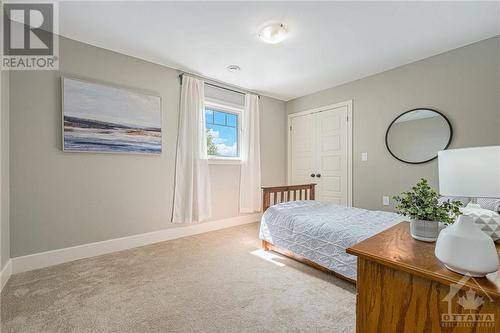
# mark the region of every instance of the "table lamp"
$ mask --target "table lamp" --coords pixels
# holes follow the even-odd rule
[[[472,204],[468,205],[467,209],[475,209],[478,197],[491,198],[500,198],[500,146],[489,146],[439,151],[438,156],[439,180],[439,191],[442,196],[470,197]],[[436,243],[435,252],[436,257],[449,269],[460,274],[476,277],[482,277],[489,273],[496,272],[499,267],[498,255],[492,238],[486,234],[475,224],[472,216],[462,215],[457,218],[454,224],[444,229],[440,234]]]

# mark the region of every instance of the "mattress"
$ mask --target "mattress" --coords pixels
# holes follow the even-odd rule
[[[267,209],[262,218],[260,229],[260,238],[269,242],[281,248],[289,250],[316,263],[351,279],[356,280],[357,258],[346,253],[347,248],[384,230],[402,221],[403,217],[394,213],[378,211],[373,211],[357,208],[341,206],[331,203],[316,201],[291,201],[275,205]]]

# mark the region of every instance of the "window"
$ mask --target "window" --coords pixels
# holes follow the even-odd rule
[[[239,159],[240,153],[239,145],[240,122],[241,110],[227,106],[210,103],[205,103],[205,126],[207,133],[207,152],[210,159]]]

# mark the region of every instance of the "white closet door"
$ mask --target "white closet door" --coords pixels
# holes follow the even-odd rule
[[[297,184],[316,183],[316,200],[332,202],[343,205],[348,205],[348,125],[348,106],[342,106],[315,113],[291,118],[290,149],[290,184]]]
[[[328,201],[343,205],[348,205],[348,163],[347,130],[347,121],[348,111],[347,106],[324,111],[314,114],[315,118],[315,131],[316,136],[315,153],[316,158],[315,169],[316,176],[314,181],[317,183],[317,191],[316,200],[324,201]]]
[[[306,115],[292,118],[291,123],[292,128],[291,133],[291,160],[291,175],[290,184],[305,184],[312,183],[313,179],[310,176],[315,167],[315,137],[313,136],[314,130],[314,117],[311,115]]]

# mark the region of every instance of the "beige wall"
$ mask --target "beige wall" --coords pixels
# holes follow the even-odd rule
[[[261,96],[260,103],[261,117],[260,121],[261,131],[261,162],[262,182],[263,186],[282,185],[286,183],[286,175],[285,171],[286,163],[286,118],[285,103],[275,99]],[[210,173],[212,178],[218,181],[211,184],[213,198],[218,198],[213,203],[213,210],[217,214],[216,218],[236,216],[238,213],[238,201],[233,199],[239,197],[239,181],[240,167],[232,165],[210,165]],[[219,101],[243,108],[244,106],[244,95],[230,92],[209,86],[205,87],[205,96],[212,100]]]
[[[2,270],[10,257],[10,238],[9,205],[9,72],[5,71],[0,71],[0,270]]]
[[[268,97],[262,96],[260,100],[261,120],[260,118],[261,134],[261,164],[262,182],[263,186],[282,185],[286,183],[286,175],[285,171],[286,163],[286,143],[285,130],[286,124],[285,107],[285,103]],[[210,175],[215,181],[211,183],[213,204],[214,219],[234,216],[238,215],[238,204],[239,190],[240,167],[236,165],[210,165]],[[221,95],[207,94],[206,95],[237,105],[243,105],[244,100],[238,102],[238,97],[232,94],[231,98],[225,98]]]
[[[12,257],[179,226],[170,223],[172,207],[180,89],[178,71],[63,38],[60,42],[61,71],[16,72],[11,74],[10,90],[11,112],[11,247]],[[67,153],[61,152],[61,131],[60,78],[62,73],[75,75],[154,92],[161,94],[163,105],[163,152],[161,156],[116,154]],[[283,183],[285,166],[285,103],[264,96],[261,100],[262,130],[262,174],[264,184]],[[212,178],[214,205],[214,220],[238,215],[239,166],[229,165],[210,165],[210,173]]]
[[[10,248],[12,257],[179,226],[170,224],[172,205],[180,86],[176,70],[62,38],[61,43],[61,72],[13,72],[10,76]],[[261,99],[262,180],[264,185],[277,185],[285,183],[286,121],[285,113],[292,113],[351,99],[354,99],[354,204],[362,208],[383,209],[380,196],[396,194],[412,185],[419,177],[424,176],[436,185],[438,164],[413,165],[403,164],[390,156],[384,145],[385,130],[391,121],[402,112],[417,107],[435,108],[449,117],[455,134],[451,147],[500,144],[500,38],[485,41],[347,84],[293,100],[287,103],[265,97]],[[143,155],[66,153],[61,152],[60,73],[76,75],[159,93],[163,99],[164,152],[161,156]],[[210,171],[213,182],[214,219],[236,216],[238,211],[239,166],[230,165],[210,165]],[[360,162],[361,152],[369,152],[368,162]]]
[[[354,206],[372,209],[390,209],[382,205],[382,195],[391,196],[407,189],[421,177],[427,178],[433,186],[437,186],[437,161],[421,165],[409,165],[398,161],[389,154],[385,147],[384,137],[387,127],[395,117],[405,111],[419,107],[429,107],[442,112],[449,118],[455,134],[450,148],[500,144],[500,37],[496,37],[363,79],[289,101],[286,106],[288,114],[343,101],[353,99],[353,117],[354,121],[353,138],[353,164]],[[361,152],[368,152],[368,162],[361,162]]]

